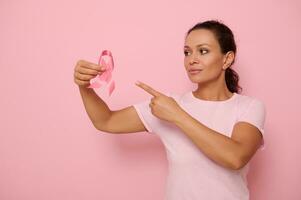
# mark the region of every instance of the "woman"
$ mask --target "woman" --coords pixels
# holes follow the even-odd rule
[[[201,199],[220,200],[249,200],[249,194],[246,177],[249,166],[249,162],[259,147],[263,150],[264,144],[263,138],[265,115],[265,107],[263,102],[253,97],[239,94],[241,89],[238,84],[239,76],[231,67],[234,63],[236,52],[236,47],[232,31],[225,25],[219,21],[211,20],[197,24],[188,31],[185,38],[184,51],[184,63],[189,79],[199,85],[195,91],[189,91],[182,94],[172,94],[166,95],[141,82],[136,85],[152,95],[151,99],[136,104],[117,111],[111,111],[104,101],[98,97],[92,89],[87,89],[90,79],[95,77],[100,72],[102,67],[86,61],[79,61],[75,67],[74,80],[79,86],[81,95],[87,112],[95,127],[99,130],[112,133],[127,133],[145,131],[151,132],[159,136],[165,146],[169,163],[169,171],[166,188],[165,200],[197,200]]]

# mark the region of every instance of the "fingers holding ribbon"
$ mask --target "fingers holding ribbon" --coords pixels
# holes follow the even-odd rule
[[[98,74],[95,78],[90,80],[90,86],[89,84],[88,88],[98,88],[102,87],[105,84],[109,84],[108,88],[109,96],[114,91],[115,87],[115,82],[113,79],[111,82],[112,76],[112,72],[114,68],[114,63],[112,53],[108,50],[104,50],[101,54],[99,60],[98,65],[104,66],[106,70]]]

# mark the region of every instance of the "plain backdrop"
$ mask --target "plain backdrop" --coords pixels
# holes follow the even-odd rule
[[[165,1],[159,0],[145,1],[137,0],[119,1],[115,0],[105,1],[87,0],[83,1],[59,0],[46,1],[32,0],[0,0],[0,7],[0,200],[58,200],[141,199],[146,200],[163,199],[168,165],[163,145],[157,136],[146,132],[115,135],[98,131],[93,127],[84,108],[77,85],[73,81],[73,70],[78,60],[82,59],[96,63],[102,50],[107,49],[112,51],[115,63],[113,75],[117,87],[110,98],[104,90],[97,90],[98,95],[102,97],[112,110],[120,109],[145,100],[152,97],[134,84],[136,80],[142,81],[162,92],[182,92],[196,88],[188,79],[183,63],[183,44],[186,31],[196,23],[211,19],[221,20],[233,30],[238,48],[237,59],[233,68],[240,74],[240,84],[243,88],[242,94],[253,96],[265,102],[267,110],[265,129],[265,150],[257,152],[251,161],[251,168],[248,176],[251,200],[301,200],[300,183],[301,185],[300,138],[300,68],[301,2],[296,0],[284,0],[268,1],[264,0],[244,1],[235,0],[219,1]]]

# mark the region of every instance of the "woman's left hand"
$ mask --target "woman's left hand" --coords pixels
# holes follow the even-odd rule
[[[167,96],[162,93],[155,90],[151,87],[144,83],[140,82],[136,82],[136,85],[143,89],[147,92],[153,96],[149,105],[151,109],[152,114],[160,119],[165,120],[172,123],[176,122],[184,111],[175,100],[171,97]]]

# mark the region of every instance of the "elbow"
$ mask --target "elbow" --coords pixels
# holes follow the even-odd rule
[[[115,126],[111,123],[110,122],[109,118],[110,119],[109,117],[107,120],[97,123],[93,123],[94,127],[98,130],[102,132],[113,134],[118,133],[116,130],[117,129],[113,127]]]
[[[239,170],[243,168],[246,164],[248,162],[245,162],[245,160],[241,158],[237,158],[233,159],[231,167],[231,169],[235,170]]]
[[[103,122],[104,123],[93,123],[93,124],[96,130],[97,129],[99,131],[108,133],[112,133],[110,130],[109,128],[108,130],[107,123]]]
[[[99,131],[103,131],[103,128],[97,124],[95,124],[93,123],[94,128]]]
[[[233,170],[238,170],[242,169],[244,165],[240,163],[234,163],[231,168]]]
[[[99,125],[100,124],[93,123],[94,128],[99,131],[104,131],[104,130],[103,126]]]

